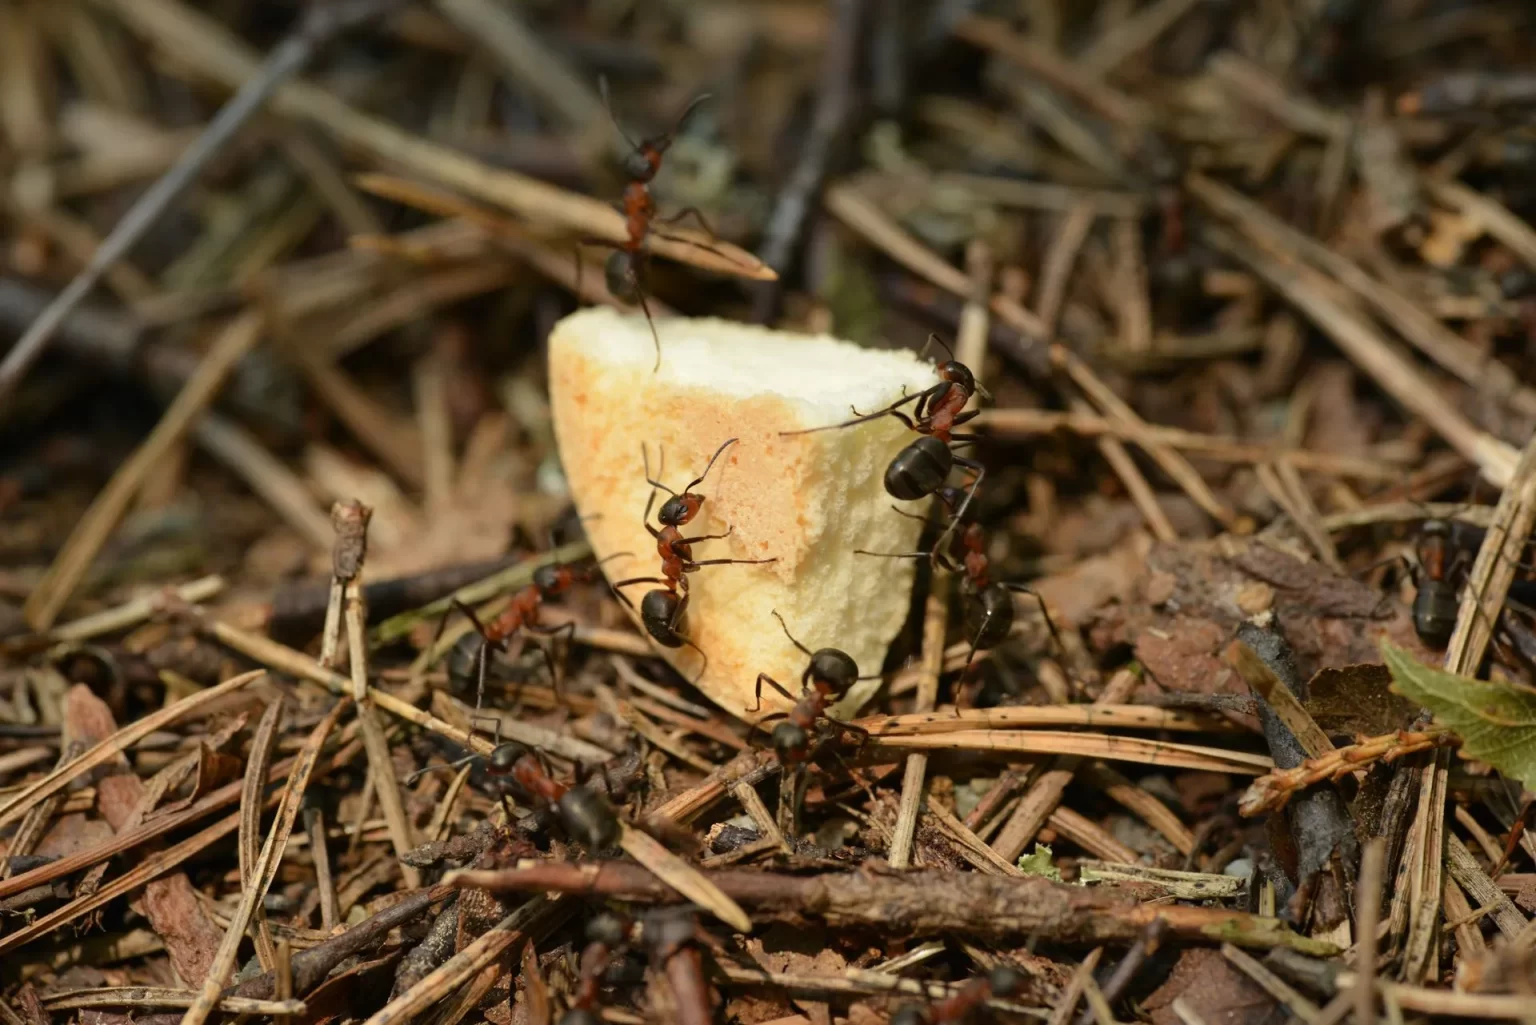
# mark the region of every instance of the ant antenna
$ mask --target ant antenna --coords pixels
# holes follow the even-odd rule
[[[678,116],[670,132],[664,137],[665,141],[655,143],[659,152],[664,152],[675,139],[693,113],[699,106],[712,98],[712,93],[702,93],[693,99]]]
[[[783,618],[775,609],[771,613],[780,623],[782,629],[788,639],[803,653],[809,657],[813,653],[808,649],[791,634]]]
[[[738,440],[738,438],[730,438],[722,444],[712,457],[704,472],[700,476],[694,480],[685,488],[685,492],[691,492],[693,488],[701,484],[707,476],[710,470],[724,450]]]
[[[458,770],[483,756],[476,752],[468,756],[449,763],[444,763],[427,766],[412,773],[404,780],[404,785],[408,786],[412,785],[423,776],[435,771],[446,769]]]
[[[646,481],[655,488],[659,488],[676,497],[676,492],[657,479],[652,478],[648,460],[648,450],[646,444],[642,440],[642,456]],[[664,471],[664,449],[659,444],[658,449],[659,464],[657,474],[658,478]]]
[[[606,74],[600,74],[598,78],[599,93],[605,108],[614,126],[624,140],[633,150],[638,151],[640,147],[628,134],[618,120],[611,104]]]
[[[953,349],[946,343],[942,339],[936,332],[930,332],[926,341],[923,347],[919,352],[919,358],[925,357],[931,345],[936,342],[947,352],[952,360],[955,359],[955,354]]]

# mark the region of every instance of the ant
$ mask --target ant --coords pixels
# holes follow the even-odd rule
[[[703,949],[707,936],[699,922],[697,906],[692,904],[656,909],[646,913],[642,921],[642,938],[647,948],[652,969],[663,971],[671,989],[679,1025],[710,1025],[714,1020],[714,1003],[705,974]]]
[[[795,766],[808,761],[811,751],[811,729],[820,718],[844,730],[859,734],[861,746],[870,736],[865,728],[825,715],[826,707],[845,694],[856,681],[878,678],[874,676],[859,676],[856,662],[842,650],[828,647],[812,652],[791,634],[782,616],[775,610],[771,613],[779,622],[789,640],[810,659],[802,675],[802,691],[798,700],[783,686],[765,673],[758,673],[755,690],[756,704],[750,712],[760,711],[763,683],[767,683],[786,698],[796,702],[788,713],[774,713],[753,725],[754,730],[770,719],[783,718],[771,733],[771,742],[781,763],[786,766]]]
[[[570,622],[553,627],[544,627],[540,621],[540,611],[544,602],[566,593],[577,584],[590,582],[595,579],[597,567],[614,558],[634,556],[632,552],[620,552],[582,568],[559,564],[545,564],[534,571],[531,583],[513,596],[508,606],[488,623],[482,624],[471,608],[457,598],[452,599],[451,606],[467,617],[474,627],[474,632],[463,635],[450,650],[447,662],[447,673],[450,686],[456,693],[467,693],[472,680],[475,688],[475,711],[482,707],[490,649],[508,652],[511,638],[521,629],[552,637],[564,633],[567,644],[575,632],[575,622]],[[539,646],[555,684],[558,688],[558,676],[553,658],[548,650]]]
[[[973,979],[952,996],[935,1002],[925,1007],[913,1003],[904,1004],[891,1016],[890,1025],[958,1025],[966,1019],[971,1012],[993,997],[1006,997],[1012,995],[1023,981],[1019,972],[1006,965],[999,965],[982,977]]]
[[[559,1025],[600,1025],[601,1018],[595,1009],[602,980],[615,953],[628,945],[628,938],[633,924],[628,918],[612,912],[603,912],[588,921],[585,932],[588,942],[580,957],[576,990],[569,1008],[561,1018]]]
[[[709,92],[697,96],[685,107],[669,131],[637,142],[627,134],[614,113],[609,97],[606,77],[599,77],[599,87],[605,108],[621,136],[632,149],[623,162],[623,170],[628,179],[621,199],[628,238],[622,242],[599,238],[585,238],[584,242],[615,249],[604,265],[605,283],[611,294],[626,302],[638,302],[648,321],[656,348],[655,371],[660,369],[661,360],[659,337],[648,303],[645,281],[649,251],[645,245],[647,237],[653,234],[723,256],[720,250],[703,243],[654,231],[654,225],[676,223],[691,215],[711,237],[718,237],[700,211],[690,205],[671,217],[659,218],[649,186],[658,173],[664,156],[687,120],[699,106],[711,98]]]
[[[875,413],[861,414],[854,408],[855,419],[829,426],[780,433],[781,437],[849,427],[890,415],[921,435],[898,453],[889,464],[883,479],[886,492],[898,500],[913,501],[935,494],[943,487],[953,466],[959,465],[976,475],[936,548],[942,546],[967,510],[985,476],[985,467],[980,462],[954,454],[953,446],[976,442],[979,435],[954,433],[954,428],[975,418],[981,410],[962,411],[974,394],[990,400],[990,394],[976,382],[972,371],[954,358],[954,352],[935,334],[931,334],[922,354],[936,340],[952,357],[935,368],[940,382],[921,392],[906,396]],[[910,417],[899,408],[915,400],[916,404]]]
[[[962,520],[968,497],[961,488],[943,487],[934,492],[941,502],[954,513],[949,527],[930,552],[902,553],[882,553],[859,549],[855,553],[888,558],[931,558],[949,572],[963,572],[962,592],[969,598],[965,611],[965,630],[973,639],[962,678],[971,671],[977,651],[996,647],[1010,635],[1016,612],[1012,593],[1028,593],[1038,604],[1052,638],[1061,651],[1064,645],[1042,597],[1038,592],[1021,583],[991,580],[989,559],[985,551],[985,536],[979,524],[968,522],[958,539],[962,553],[960,565],[956,565],[942,550],[941,546],[949,532]],[[922,519],[903,510],[895,509],[902,515]]]
[[[1444,520],[1428,519],[1422,525],[1416,547],[1421,576],[1415,581],[1417,589],[1412,605],[1412,617],[1414,627],[1422,641],[1442,648],[1449,642],[1459,614],[1460,600],[1457,586],[1449,577],[1447,566],[1451,535],[1451,524]],[[1463,561],[1464,551],[1459,550],[1451,558],[1451,568],[1455,569]]]
[[[522,792],[553,809],[567,835],[594,853],[609,847],[619,840],[623,828],[617,814],[604,796],[586,784],[568,785],[555,779],[541,753],[517,741],[502,741],[497,744],[485,759],[486,769],[492,777],[510,779]],[[424,774],[439,768],[459,768],[483,756],[476,754],[443,766],[430,766],[413,773],[406,781],[407,786]]]
[[[664,586],[646,593],[641,602],[639,613],[646,631],[659,644],[667,648],[691,647],[703,657],[704,665],[700,670],[700,678],[708,664],[708,656],[697,644],[679,632],[689,601],[687,575],[707,565],[772,563],[778,559],[741,559],[727,558],[695,560],[692,555],[692,544],[727,537],[733,532],[728,528],[724,534],[684,537],[680,528],[690,523],[699,512],[706,498],[692,490],[701,485],[722,453],[739,439],[731,438],[724,442],[711,458],[703,473],[689,483],[680,494],[651,476],[646,446],[642,443],[642,456],[647,482],[652,486],[643,516],[645,527],[657,541],[657,548],[662,564],[660,577],[636,577],[613,583],[613,590],[631,609],[635,608],[620,589],[636,583],[656,583]],[[649,520],[658,489],[666,490],[670,496],[656,513],[660,528],[651,525]],[[658,472],[665,468],[663,451]]]

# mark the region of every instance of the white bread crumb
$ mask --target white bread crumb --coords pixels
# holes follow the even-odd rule
[[[792,704],[765,685],[761,710],[752,713],[756,676],[763,671],[797,696],[807,657],[792,645],[770,613],[776,609],[806,648],[839,647],[855,659],[862,674],[875,675],[908,612],[915,561],[856,555],[855,548],[886,552],[914,551],[922,524],[892,510],[892,505],[921,515],[927,502],[897,503],[883,490],[883,474],[892,457],[916,436],[890,416],[851,428],[783,438],[778,432],[827,425],[851,418],[850,404],[867,413],[936,383],[934,368],[908,351],[873,350],[827,336],[802,335],[717,319],[658,318],[663,364],[654,374],[655,349],[647,319],[589,307],[560,320],[550,336],[550,394],[556,439],[573,498],[598,558],[629,550],[636,556],[604,564],[608,580],[660,575],[656,544],[640,520],[651,488],[645,483],[640,444],[645,442],[661,482],[678,491],[701,472],[724,440],[736,437],[699,489],[707,501],[684,535],[733,533],[695,546],[694,558],[778,558],[772,564],[707,566],[687,576],[691,599],[681,631],[709,654],[708,667],[697,686],[721,707],[750,722]],[[692,649],[654,647],[692,682],[703,662]],[[861,682],[833,711],[841,717],[851,715],[880,685],[873,679]],[[635,606],[655,583],[624,589]]]

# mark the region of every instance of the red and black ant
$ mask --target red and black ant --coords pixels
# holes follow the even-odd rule
[[[665,586],[645,593],[639,611],[645,630],[657,643],[670,648],[690,646],[704,658],[701,677],[708,663],[708,656],[698,645],[679,632],[689,601],[687,575],[707,565],[772,563],[778,559],[740,559],[728,558],[695,560],[692,555],[692,544],[731,536],[731,528],[722,534],[684,537],[680,529],[696,517],[706,498],[692,490],[701,485],[724,450],[739,439],[732,438],[724,442],[712,457],[703,473],[678,493],[651,476],[646,448],[642,442],[642,456],[647,482],[652,486],[643,517],[646,529],[656,538],[662,576],[629,578],[612,584],[614,591],[630,608],[634,607],[620,589],[636,583],[657,583]],[[658,488],[671,494],[657,513],[660,529],[649,523]]]
[[[560,1019],[559,1025],[600,1025],[602,1019],[596,1009],[601,982],[615,953],[628,946],[628,940],[633,924],[628,918],[606,910],[588,921],[585,932],[588,942],[580,957],[576,989],[570,1007]]]
[[[458,768],[484,757],[487,771],[493,777],[508,779],[527,796],[553,810],[566,835],[594,854],[611,846],[619,840],[623,827],[613,807],[601,793],[586,784],[569,785],[555,779],[550,768],[537,750],[515,741],[498,742],[488,756],[474,755],[446,765],[432,766],[419,770],[406,779],[407,785],[426,773],[441,768]]]
[[[615,249],[605,264],[605,284],[614,296],[626,302],[638,302],[648,321],[656,348],[655,369],[659,370],[661,359],[659,336],[648,304],[645,280],[649,254],[645,241],[651,234],[726,257],[721,251],[704,243],[654,230],[655,225],[676,223],[691,215],[710,237],[718,237],[699,210],[690,206],[669,217],[657,218],[655,201],[650,192],[650,184],[659,172],[664,155],[687,120],[698,107],[712,97],[707,93],[695,97],[680,114],[669,131],[637,142],[626,133],[613,111],[605,77],[598,79],[605,108],[621,136],[632,148],[622,164],[628,180],[623,193],[622,204],[628,238],[622,242],[601,238],[585,238],[583,242]]]
[[[648,951],[652,969],[664,974],[671,989],[678,1025],[712,1025],[714,1018],[714,1000],[705,974],[703,949],[707,936],[698,919],[698,907],[692,904],[653,909],[642,918],[642,938]]]
[[[575,630],[573,621],[549,628],[540,623],[542,603],[568,592],[575,585],[595,579],[597,567],[608,560],[634,554],[622,551],[582,568],[559,564],[547,564],[534,571],[531,583],[513,596],[508,606],[489,622],[482,624],[471,608],[455,597],[450,605],[467,617],[474,627],[474,632],[463,635],[450,650],[447,661],[449,687],[459,694],[467,693],[472,681],[475,689],[475,711],[482,707],[490,649],[509,652],[511,639],[521,630],[549,636],[552,644],[556,635],[564,634],[568,643]],[[540,646],[554,684],[558,687],[558,676],[553,658],[548,650]]]
[[[1006,965],[999,965],[982,977],[973,979],[951,996],[928,1005],[904,1004],[891,1016],[890,1025],[959,1025],[977,1008],[991,998],[1011,996],[1024,981],[1018,971]]]
[[[935,492],[943,505],[953,511],[950,527],[930,552],[900,553],[882,553],[859,549],[855,553],[890,558],[931,558],[950,572],[963,572],[962,591],[968,599],[965,610],[965,628],[972,641],[963,676],[969,674],[978,651],[995,647],[1010,635],[1015,616],[1014,592],[1030,594],[1039,605],[1049,631],[1058,648],[1065,649],[1042,596],[1027,585],[1013,582],[990,580],[990,559],[985,552],[985,536],[979,524],[968,522],[958,539],[963,554],[958,566],[940,549],[946,535],[961,521],[969,496],[959,487],[942,487]],[[909,517],[915,515],[898,509],[898,513]]]
[[[964,515],[986,474],[983,463],[956,455],[952,446],[979,441],[978,434],[954,434],[954,428],[979,416],[980,410],[963,411],[972,396],[991,397],[976,381],[970,369],[953,358],[953,351],[950,358],[935,369],[941,381],[924,391],[901,398],[882,410],[869,414],[856,413],[856,418],[842,423],[796,431],[780,432],[782,437],[848,427],[890,415],[921,435],[894,456],[884,475],[885,491],[897,500],[914,501],[937,493],[956,464],[976,474],[949,527],[940,538],[940,547]],[[899,409],[914,400],[917,404],[910,417]],[[929,343],[936,341],[948,348],[936,335],[930,335]]]
[[[840,649],[822,648],[812,652],[794,637],[781,615],[775,609],[772,613],[779,622],[789,640],[810,659],[802,675],[802,692],[798,699],[783,686],[765,673],[758,673],[755,690],[756,705],[748,711],[755,713],[762,708],[761,696],[764,682],[795,704],[788,713],[773,713],[753,725],[753,730],[772,719],[784,719],[771,732],[771,742],[782,765],[795,766],[808,761],[812,751],[811,730],[820,719],[841,729],[860,735],[862,745],[869,737],[868,731],[851,723],[833,718],[825,713],[826,708],[847,693],[856,681],[877,678],[878,674],[871,676],[859,676],[856,662]]]

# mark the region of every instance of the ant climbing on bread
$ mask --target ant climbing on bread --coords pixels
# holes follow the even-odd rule
[[[974,394],[990,400],[990,395],[977,383],[971,370],[953,357],[953,351],[934,333],[920,354],[925,355],[929,345],[937,341],[952,357],[935,368],[940,381],[921,392],[910,394],[873,413],[862,414],[854,407],[855,418],[841,423],[794,431],[780,432],[780,436],[794,436],[853,426],[891,415],[920,435],[893,457],[883,477],[886,492],[898,500],[913,501],[935,494],[944,486],[953,467],[958,465],[976,474],[936,547],[942,547],[967,511],[987,471],[981,462],[956,455],[954,447],[979,441],[979,435],[954,433],[955,428],[979,416],[980,410],[963,411]],[[900,410],[902,406],[916,402],[910,416]]]
[[[627,578],[612,585],[614,591],[629,608],[635,608],[621,589],[640,582],[664,585],[643,595],[639,612],[643,626],[655,642],[669,648],[692,647],[705,661],[700,670],[700,678],[708,664],[708,655],[681,631],[689,600],[687,575],[709,565],[774,563],[778,558],[760,559],[723,558],[699,560],[693,559],[692,546],[697,543],[729,537],[733,531],[685,537],[680,529],[695,520],[706,498],[693,490],[704,482],[715,463],[736,438],[730,438],[717,449],[703,472],[680,492],[674,491],[658,479],[664,468],[664,451],[655,478],[651,474],[647,448],[642,442],[642,456],[646,482],[652,486],[643,515],[644,526],[657,542],[657,550],[661,560],[661,576]],[[665,490],[670,496],[656,513],[660,528],[649,523],[658,490]]]
[[[809,759],[812,747],[811,729],[820,721],[859,735],[861,746],[869,737],[868,730],[826,714],[826,708],[846,694],[856,681],[878,678],[878,674],[860,677],[856,662],[842,650],[828,647],[812,651],[796,639],[779,613],[774,609],[772,614],[778,621],[786,636],[809,660],[801,679],[802,692],[798,698],[766,673],[758,673],[755,689],[756,705],[747,711],[755,713],[762,708],[762,690],[765,682],[785,698],[796,702],[788,713],[774,713],[754,724],[753,731],[773,719],[782,719],[769,736],[780,763],[786,766],[798,765]]]

